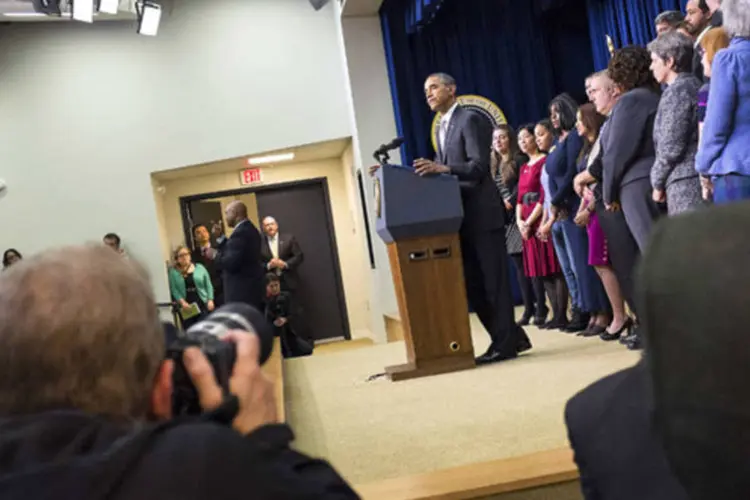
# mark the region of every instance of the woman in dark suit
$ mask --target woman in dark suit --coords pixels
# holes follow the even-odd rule
[[[505,205],[506,213],[506,220],[514,221],[518,192],[518,172],[521,165],[525,164],[528,160],[527,156],[519,152],[515,132],[509,125],[504,124],[497,127],[493,133],[493,141],[491,157],[491,172]],[[547,303],[537,303],[535,296],[544,297],[544,290],[542,282],[538,280],[532,281],[525,275],[523,263],[523,240],[517,225],[510,222],[506,228],[506,243],[507,251],[514,265],[525,308],[524,313],[518,324],[522,326],[528,325],[533,317],[535,325],[541,325],[545,323],[548,312]],[[535,293],[534,286],[540,287]]]
[[[645,249],[654,222],[660,214],[660,209],[652,199],[652,188],[650,179],[651,169],[655,162],[656,154],[653,139],[653,129],[660,98],[657,84],[650,69],[651,57],[647,49],[636,46],[628,46],[615,52],[608,66],[608,75],[622,95],[613,109],[602,137],[603,157],[603,197],[606,208],[611,211],[622,210],[629,230],[637,243],[641,253]]]

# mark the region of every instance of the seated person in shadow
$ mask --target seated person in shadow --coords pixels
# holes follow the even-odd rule
[[[678,334],[683,330],[694,330],[700,325],[705,344],[723,345],[725,340],[715,338],[710,324],[718,318],[730,317],[732,310],[718,305],[714,307],[695,304],[707,297],[722,297],[734,293],[736,302],[743,300],[741,281],[734,288],[722,281],[718,286],[725,287],[723,292],[692,286],[693,280],[710,275],[696,249],[696,243],[704,240],[706,245],[723,246],[727,234],[737,234],[737,225],[729,225],[713,236],[705,232],[698,232],[694,215],[672,219],[659,227],[645,255],[636,299],[647,337],[644,357],[634,366],[599,380],[576,395],[566,404],[565,417],[570,442],[580,473],[581,487],[586,500],[689,500],[683,484],[672,471],[659,429],[655,423],[658,382],[654,386],[649,370],[657,359],[666,372],[672,373],[681,390],[690,395],[700,384],[696,379],[693,384],[685,383],[687,373],[695,373],[695,377],[703,377],[713,369],[696,357],[694,363],[685,358],[683,344]],[[722,264],[732,267],[731,262],[741,262],[739,255],[733,260],[725,259]],[[738,252],[749,247],[733,244]],[[690,237],[682,237],[674,232],[683,232]],[[691,261],[689,265],[680,263],[680,259]],[[731,497],[716,495],[716,499],[726,499]],[[651,337],[661,338],[656,344]],[[665,332],[675,333],[663,338]]]
[[[281,280],[275,273],[267,273],[266,278],[266,303],[265,314],[267,319],[274,327],[276,335],[281,339],[282,353],[285,358],[305,356],[312,354],[313,350],[312,344],[301,338],[295,331],[296,318],[290,292],[281,291]]]
[[[748,329],[750,322],[747,287],[750,282],[750,265],[745,261],[750,243],[750,233],[738,229],[750,225],[750,203],[745,202],[717,207],[684,215],[669,221],[654,236],[642,266],[640,297],[643,304],[644,336],[647,357],[645,364],[653,387],[655,428],[662,438],[668,463],[689,494],[695,500],[730,500],[750,498],[750,392],[750,341]]]

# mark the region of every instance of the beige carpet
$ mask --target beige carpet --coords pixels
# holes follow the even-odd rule
[[[472,370],[396,383],[383,378],[368,382],[368,376],[383,372],[385,366],[405,362],[404,344],[400,342],[350,350],[339,350],[306,358],[285,361],[285,391],[289,421],[297,436],[296,447],[304,452],[327,459],[351,482],[357,484],[567,446],[563,414],[564,403],[576,392],[603,376],[634,364],[640,356],[617,344],[528,328],[535,348],[515,360]],[[484,352],[489,339],[476,319],[472,318],[475,350]]]

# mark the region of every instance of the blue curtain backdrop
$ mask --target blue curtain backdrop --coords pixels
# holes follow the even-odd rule
[[[458,80],[458,94],[478,94],[490,99],[503,109],[509,122],[516,126],[529,121],[535,121],[547,115],[548,103],[555,94],[564,91],[584,98],[583,80],[593,69],[590,37],[587,29],[584,0],[430,0],[429,22],[424,15],[428,0],[385,0],[380,10],[393,99],[399,135],[406,139],[401,158],[408,164],[416,157],[434,157],[430,134],[432,115],[424,100],[423,86],[426,76],[437,71],[449,72]],[[421,22],[414,13],[421,12]]]
[[[654,20],[659,13],[669,10],[679,10],[684,12],[687,0],[587,0],[589,27],[595,66],[597,70],[606,68],[609,60],[610,55],[606,41],[606,34],[611,37],[616,49],[632,44],[645,45],[656,37]]]
[[[593,61],[584,0],[385,0],[381,9],[381,16],[390,81],[398,132],[405,140],[401,158],[408,165],[417,157],[434,157],[430,131],[433,116],[424,99],[423,86],[426,76],[437,71],[449,72],[458,80],[458,94],[478,94],[488,98],[501,107],[510,123],[515,126],[528,122],[534,122],[548,115],[548,103],[558,92],[567,91],[581,100],[585,97],[583,82],[585,77],[593,71]],[[513,275],[512,282],[517,301],[520,295]]]

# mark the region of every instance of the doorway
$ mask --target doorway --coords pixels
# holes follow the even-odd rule
[[[202,194],[180,198],[185,240],[194,245],[191,227],[198,223],[207,224],[224,218],[224,209],[229,202],[238,199],[248,205],[249,219],[260,229],[260,223],[265,216],[273,216],[278,222],[280,235],[290,234],[295,236],[304,254],[304,260],[298,270],[300,283],[294,295],[304,309],[304,321],[311,336],[317,342],[351,338],[338,253],[337,249],[327,181],[324,177],[287,183]]]

